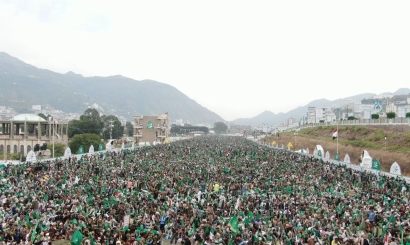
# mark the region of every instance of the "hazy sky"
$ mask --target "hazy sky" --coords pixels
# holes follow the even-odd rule
[[[410,1],[328,1],[242,1],[238,0],[176,1],[141,1],[31,0],[0,0],[0,50],[38,67],[64,73],[71,71],[87,76],[106,76],[118,74],[139,80],[151,79],[172,85],[200,104],[217,113],[227,121],[242,117],[252,117],[264,111],[285,112],[316,99],[324,98],[332,100],[366,92],[378,93],[394,91],[402,87],[410,87]]]

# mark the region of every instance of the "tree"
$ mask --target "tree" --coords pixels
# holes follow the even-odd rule
[[[357,119],[353,116],[349,116],[348,119],[349,120],[355,120]]]
[[[406,114],[406,118],[410,118],[410,112],[407,112]]]
[[[74,135],[74,136],[69,143],[69,146],[72,152],[77,152],[78,149],[82,144],[84,147],[85,152],[89,152],[88,151],[91,145],[93,145],[95,150],[98,149],[99,144],[101,143],[101,139],[99,135],[93,134],[76,134],[78,135]]]
[[[394,119],[396,117],[396,113],[394,112],[387,112],[387,114],[386,114],[388,119]]]
[[[371,117],[371,119],[379,119],[379,114],[372,114]]]
[[[124,133],[128,136],[133,136],[134,132],[133,126],[131,122],[129,121],[127,121],[125,127],[124,131],[125,131]]]
[[[214,129],[215,133],[219,134],[221,133],[225,133],[227,131],[228,127],[225,123],[221,122],[215,122],[214,125]]]
[[[102,131],[102,120],[99,113],[96,109],[92,109],[90,108],[85,111],[83,115],[80,116],[80,120],[76,120],[70,121],[68,127],[69,129],[68,134],[69,138],[73,137],[74,135],[87,133],[101,135]]]
[[[54,146],[54,156],[55,158],[60,157],[64,155],[65,149],[66,146],[64,144],[60,143],[55,143]],[[53,145],[52,144],[48,144],[47,147],[47,149],[49,149],[51,153],[51,158],[53,155],[53,151],[52,153],[53,147]]]
[[[105,139],[111,139],[109,138],[117,139],[122,137],[123,136],[124,128],[121,124],[121,123],[117,117],[112,115],[107,115],[109,116],[102,116],[101,119],[103,127],[102,128],[102,137]]]
[[[79,134],[86,134],[84,133],[95,134],[100,135],[102,131],[101,123],[85,120],[74,120],[69,122],[68,129],[69,127],[68,136],[70,138]]]

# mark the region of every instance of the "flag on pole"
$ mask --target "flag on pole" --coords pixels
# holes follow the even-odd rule
[[[337,138],[338,138],[338,129],[336,129],[333,131],[332,138],[333,140]]]

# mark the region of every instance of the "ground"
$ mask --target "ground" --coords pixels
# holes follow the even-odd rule
[[[351,163],[359,164],[360,156],[363,150],[367,150],[371,157],[378,159],[381,164],[382,170],[386,171],[390,171],[391,164],[396,161],[401,167],[402,175],[410,175],[410,125],[398,125],[392,126],[339,126],[339,141],[338,148],[341,161],[347,153],[350,157]],[[322,145],[325,152],[328,150],[332,159],[337,149],[337,140],[332,140],[332,132],[337,127],[332,126],[328,127],[320,127],[301,129],[296,136],[294,132],[282,133],[279,137],[275,136],[267,137],[264,142],[271,144],[274,140],[280,146],[283,144],[287,149],[287,144],[290,142],[294,145],[296,150],[309,148],[310,153],[312,153],[316,145]]]

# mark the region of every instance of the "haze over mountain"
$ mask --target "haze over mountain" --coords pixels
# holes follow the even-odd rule
[[[72,112],[83,113],[89,105],[95,103],[99,105],[98,109],[102,114],[123,116],[129,120],[135,115],[156,115],[168,112],[171,120],[181,119],[195,124],[200,123],[208,123],[212,124],[217,121],[224,121],[220,116],[195,102],[177,89],[170,85],[150,80],[144,80],[140,81],[121,76],[99,77],[84,77],[73,72],[62,74],[44,69],[39,69],[5,53],[0,51],[0,105],[9,106],[22,114],[33,105],[49,105],[56,109],[66,112]]]
[[[304,106],[299,107],[292,110],[286,113],[280,113],[276,114],[270,111],[265,111],[258,115],[254,117],[250,118],[240,118],[231,122],[237,125],[250,125],[255,127],[260,126],[264,123],[271,125],[278,125],[283,123],[285,119],[291,117],[297,120],[301,119],[303,115],[305,117],[309,107],[323,108],[325,107],[330,108],[337,104],[341,108],[345,103],[345,101],[349,99],[359,102],[363,99],[370,98],[376,95],[372,93],[365,93],[356,95],[331,101],[326,99],[320,99],[310,102]],[[384,95],[393,95],[410,94],[410,88],[401,88],[396,91],[392,93],[388,92],[382,93]]]
[[[180,119],[196,124],[201,123],[207,123],[212,124],[217,121],[224,121],[220,116],[197,103],[174,87],[166,84],[150,80],[144,80],[140,81],[118,75],[107,77],[84,77],[73,72],[62,74],[44,69],[39,69],[5,53],[0,51],[0,105],[9,106],[21,113],[27,112],[31,105],[49,105],[56,109],[66,112],[83,113],[89,105],[95,103],[99,105],[98,109],[102,114],[123,116],[129,120],[135,115],[155,115],[168,112],[171,120]],[[239,118],[232,121],[233,124],[242,125],[260,126],[264,123],[280,125],[287,118],[292,117],[298,120],[305,114],[310,106],[320,107],[331,107],[338,103],[341,107],[348,98],[357,101],[377,95],[372,93],[365,93],[332,101],[325,99],[319,99],[285,113],[274,113],[267,110],[252,118]],[[393,93],[387,92],[383,95],[410,94],[410,88],[402,88]]]

